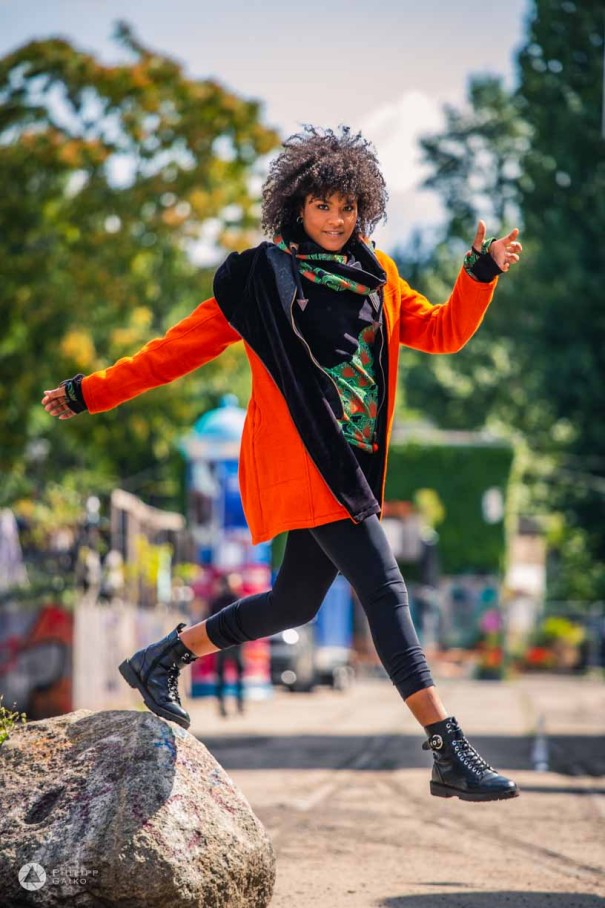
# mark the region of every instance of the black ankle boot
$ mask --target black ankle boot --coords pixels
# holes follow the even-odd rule
[[[455,717],[452,716],[424,727],[429,739],[422,744],[423,750],[432,750],[434,759],[430,789],[432,795],[440,797],[451,797],[456,796],[463,800],[476,801],[489,801],[515,797],[519,795],[519,789],[514,781],[501,775],[483,759],[465,737]]]
[[[181,623],[160,641],[140,650],[120,664],[119,671],[131,687],[138,689],[149,709],[157,715],[174,722],[186,729],[190,726],[190,716],[182,706],[178,691],[178,677],[181,668],[199,658],[181,642],[178,634],[187,624]]]

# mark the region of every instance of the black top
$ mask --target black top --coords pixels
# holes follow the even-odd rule
[[[363,329],[374,324],[379,324],[380,319],[368,297],[349,290],[338,291],[321,284],[304,279],[303,288],[309,301],[303,311],[297,304],[294,308],[296,322],[320,364],[326,367],[332,367],[339,363],[350,360],[359,347],[359,336]]]
[[[384,378],[379,357],[383,347],[383,324],[382,303],[377,292],[372,298],[349,290],[337,291],[318,283],[303,279],[303,289],[308,302],[303,310],[296,303],[293,308],[296,324],[321,366],[330,368],[342,363],[350,362],[359,349],[359,339],[363,330],[372,326],[376,329],[375,339],[371,345],[374,362],[371,374],[377,386],[378,418],[374,422],[371,440],[379,444],[384,443],[386,423],[384,409]],[[379,499],[381,480],[380,458],[376,456],[376,452],[365,449],[356,444],[349,444],[375,496]],[[356,264],[349,252],[348,264]]]

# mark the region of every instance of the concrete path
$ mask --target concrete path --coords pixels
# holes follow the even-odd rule
[[[293,694],[279,690],[271,701],[249,704],[246,715],[220,718],[213,702],[189,701],[193,731],[231,774],[272,836],[279,861],[272,908],[518,908],[587,908],[605,904],[605,685],[601,680],[550,676],[525,677],[505,682],[442,679],[434,672],[444,702],[480,753],[495,767],[518,782],[522,796],[510,801],[479,804],[431,797],[428,786],[433,755],[420,749],[425,735],[387,678],[360,680],[345,694],[321,688],[310,694]]]

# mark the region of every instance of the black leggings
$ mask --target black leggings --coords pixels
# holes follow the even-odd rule
[[[411,619],[406,586],[378,516],[372,515],[357,525],[348,518],[316,527],[289,531],[283,561],[272,589],[238,599],[207,619],[206,628],[210,641],[220,649],[251,640],[271,635],[287,628],[300,626],[311,620],[317,612],[338,571],[347,579],[355,591],[367,616],[376,651],[392,682],[404,700],[419,689],[435,685]]]

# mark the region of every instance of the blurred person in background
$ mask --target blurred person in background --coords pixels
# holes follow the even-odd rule
[[[233,251],[215,273],[213,295],[160,337],[107,368],[86,376],[79,374],[44,392],[41,405],[52,415],[66,420],[83,411],[104,412],[150,389],[172,381],[214,359],[230,345],[242,340],[252,372],[252,392],[242,435],[239,468],[240,494],[253,545],[288,531],[285,555],[272,589],[238,599],[192,627],[180,623],[169,635],[125,659],[118,669],[152,711],[187,728],[191,722],[178,697],[178,670],[202,655],[308,623],[317,612],[338,571],[350,582],[366,613],[376,650],[393,685],[427,736],[421,747],[433,753],[430,794],[482,802],[518,796],[518,786],[489,765],[465,736],[456,718],[448,713],[437,690],[411,618],[406,585],[381,523],[388,451],[393,424],[400,344],[433,354],[457,353],[478,330],[501,276],[521,259],[517,227],[499,238],[488,235],[481,219],[447,301],[435,306],[399,275],[395,262],[368,238],[385,215],[388,193],[372,144],[343,125],[338,132],[308,126],[286,140],[271,165],[262,192],[262,228],[271,239],[240,253]]]
[[[244,713],[244,667],[243,644],[238,644],[219,650],[216,654],[216,694],[220,714],[224,717],[228,716],[225,701],[225,668],[227,662],[231,662],[236,673],[236,700],[239,713]],[[210,600],[208,608],[208,617],[218,614],[225,607],[238,599],[242,589],[242,581],[240,575],[233,573],[220,576],[218,583],[218,589],[216,595]]]

